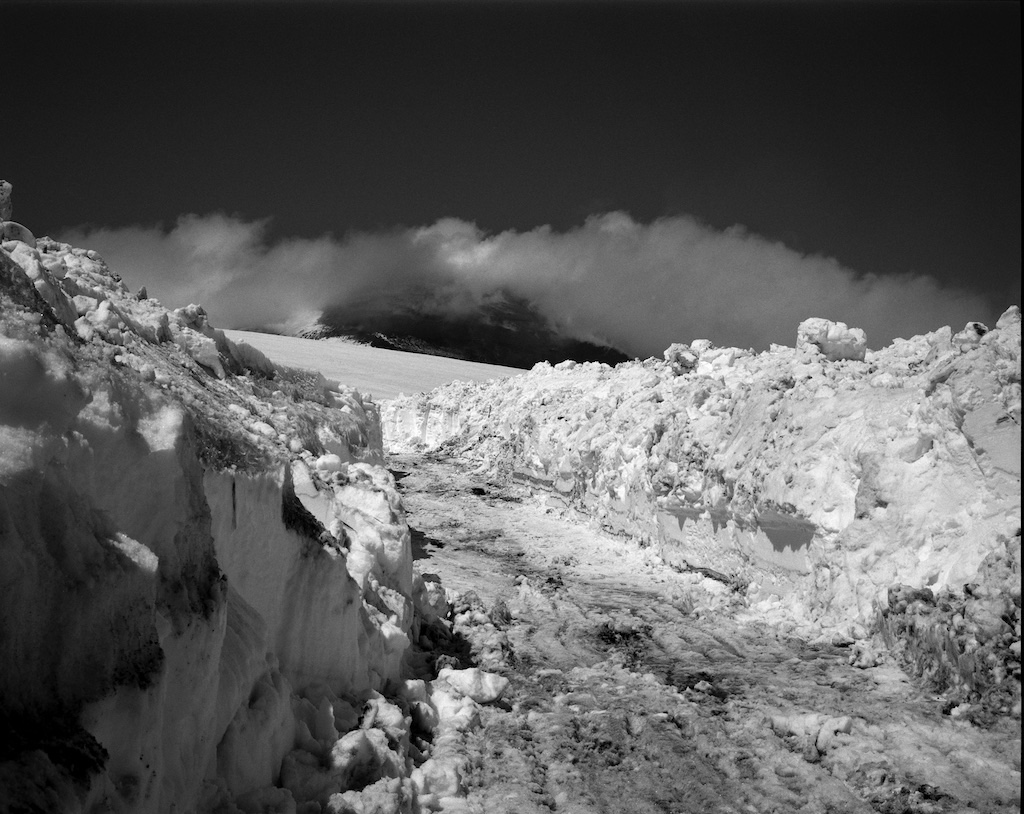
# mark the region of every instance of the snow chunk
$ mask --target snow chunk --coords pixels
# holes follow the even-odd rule
[[[496,701],[503,695],[509,684],[508,679],[493,673],[489,673],[476,668],[457,670],[450,668],[442,668],[438,677],[448,682],[450,686],[462,695],[482,704]]]
[[[165,405],[152,413],[141,418],[138,425],[138,431],[153,452],[173,449],[177,443],[183,431],[184,414],[180,407],[173,405]]]
[[[867,349],[866,333],[860,328],[849,328],[844,322],[835,322],[820,318],[811,318],[799,323],[797,335],[797,348],[816,347],[829,361],[848,360],[864,361]]]
[[[277,432],[273,426],[263,421],[255,421],[250,425],[250,429],[254,432],[265,437],[276,437]]]
[[[770,724],[776,733],[783,736],[792,735],[808,739],[818,753],[824,753],[836,743],[838,734],[851,734],[854,720],[849,716],[831,717],[815,713],[787,716],[773,716]]]
[[[45,263],[42,255],[34,248],[35,244],[34,238],[32,241],[18,242],[7,244],[11,259],[17,264],[45,301],[50,305],[59,321],[69,328],[74,322],[76,317],[75,308],[70,299],[65,293],[51,268],[55,268],[62,277],[65,270],[56,258],[49,258]]]
[[[329,453],[319,457],[315,463],[315,469],[326,472],[336,472],[341,470],[344,465],[341,458],[337,454]]]
[[[693,353],[689,346],[675,342],[664,351],[664,358],[676,375],[681,375],[690,371],[696,366],[698,359],[697,355]]]
[[[421,794],[432,794],[439,798],[458,795],[462,789],[461,765],[456,761],[430,758],[414,771],[411,779]]]
[[[405,772],[399,757],[389,746],[387,735],[379,729],[361,729],[348,733],[335,743],[326,759],[326,767],[322,759],[303,750],[294,750],[285,757],[281,770],[281,783],[299,801],[315,800],[325,805],[329,798],[353,787],[365,787],[382,778],[398,778]]]
[[[226,376],[215,340],[188,327],[178,327],[175,331],[172,327],[175,341],[183,351],[193,358],[196,362],[214,373],[218,378],[222,379]]]
[[[997,322],[997,328],[1004,329],[1021,322],[1021,312],[1019,306],[1011,306],[1000,316]]]
[[[327,814],[403,814],[411,810],[410,805],[413,798],[412,787],[409,781],[396,778],[383,778],[359,791],[352,790],[331,796],[326,809]]]
[[[988,327],[982,323],[978,322],[968,322],[963,329],[952,337],[952,344],[962,350],[967,350],[977,345],[980,341],[989,331]]]
[[[5,220],[0,223],[0,240],[5,241],[19,241],[28,245],[33,248],[36,246],[36,239],[30,230],[18,223],[9,220]]]
[[[159,561],[156,555],[146,546],[121,533],[116,533],[109,541],[111,545],[127,557],[143,572],[152,576],[156,575]]]
[[[413,599],[418,611],[425,620],[429,621],[443,619],[447,616],[450,607],[445,590],[438,575],[430,573],[414,574],[413,583]]]

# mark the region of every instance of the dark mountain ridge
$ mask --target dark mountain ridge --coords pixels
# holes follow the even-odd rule
[[[616,348],[569,337],[554,327],[526,300],[503,293],[500,298],[483,304],[468,312],[441,313],[424,297],[421,304],[415,303],[412,295],[384,305],[378,301],[365,301],[333,306],[326,309],[315,326],[300,333],[308,338],[346,337],[376,347],[528,369],[538,362],[547,361],[553,364],[569,359],[579,362],[596,361],[613,365],[631,358]]]

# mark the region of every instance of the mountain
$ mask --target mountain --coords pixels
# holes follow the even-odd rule
[[[411,290],[388,296],[388,300],[366,299],[326,308],[317,325],[300,333],[305,338],[347,337],[375,347],[527,369],[539,362],[555,363],[566,360],[612,364],[627,361],[630,357],[613,347],[570,337],[550,324],[527,300],[505,293],[470,310],[441,308],[425,293]]]

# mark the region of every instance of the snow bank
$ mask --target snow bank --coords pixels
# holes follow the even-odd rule
[[[1020,312],[1012,307],[991,332],[974,322],[955,335],[948,327],[874,352],[864,351],[862,332],[818,319],[801,324],[797,349],[777,346],[762,354],[700,342],[670,347],[665,358],[610,367],[598,364],[539,365],[525,375],[487,384],[455,383],[422,396],[398,399],[384,406],[385,443],[393,450],[449,445],[537,487],[554,506],[585,513],[609,530],[658,548],[664,559],[683,570],[711,570],[746,591],[746,604],[763,612],[782,608],[794,623],[859,639],[873,626],[893,584],[959,589],[976,578],[987,559],[1003,557],[1020,535]]]
[[[0,243],[0,715],[7,740],[0,759],[0,809],[36,811],[292,811],[312,798],[280,787],[287,766],[321,761],[362,719],[356,707],[401,687],[400,665],[414,624],[410,538],[393,480],[383,467],[378,407],[357,392],[307,372],[275,366],[255,350],[236,345],[211,326],[199,305],[169,311],[140,292],[135,295],[98,255],[44,238]],[[385,765],[410,773],[405,757],[380,755],[356,772],[347,756],[335,792],[347,795],[353,774],[370,783],[391,777]],[[392,749],[369,734],[374,748]]]

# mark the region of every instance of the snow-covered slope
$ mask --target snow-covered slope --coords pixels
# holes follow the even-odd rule
[[[275,366],[254,348],[232,342],[210,326],[199,306],[170,311],[129,289],[98,255],[2,225],[4,234],[18,234],[0,247],[0,713],[5,739],[0,751],[0,811],[75,812],[295,811],[296,800],[327,806],[331,795],[345,793],[355,772],[364,786],[383,776],[384,756],[408,775],[408,752],[396,753],[371,722],[402,713],[379,694],[402,690],[401,662],[415,628],[413,594],[424,586],[413,578],[408,530],[391,475],[384,469],[376,404],[314,373]],[[374,748],[331,751],[362,718]],[[367,720],[357,712],[366,702],[379,712]],[[413,799],[394,790],[391,799]]]
[[[999,620],[974,638],[994,642],[1019,673],[1020,531],[1020,312],[1014,306],[991,332],[974,322],[955,335],[948,327],[870,353],[861,332],[816,320],[802,324],[797,348],[775,347],[761,354],[699,341],[667,350],[665,357],[611,367],[595,364],[538,365],[526,375],[490,384],[452,384],[425,395],[398,399],[383,407],[385,443],[396,450],[447,445],[537,486],[554,504],[580,512],[642,545],[656,546],[663,558],[681,569],[714,575],[741,591],[748,611],[774,615],[777,623],[827,635],[863,639],[875,628],[893,585],[963,592],[964,584],[984,582],[975,592],[978,613]]]
[[[378,401],[393,399],[403,393],[410,394],[430,390],[455,380],[482,382],[523,373],[521,369],[468,361],[452,358],[409,353],[359,344],[335,338],[317,340],[244,331],[226,330],[225,334],[234,342],[242,342],[259,350],[273,361],[320,372],[329,379],[341,381]]]

